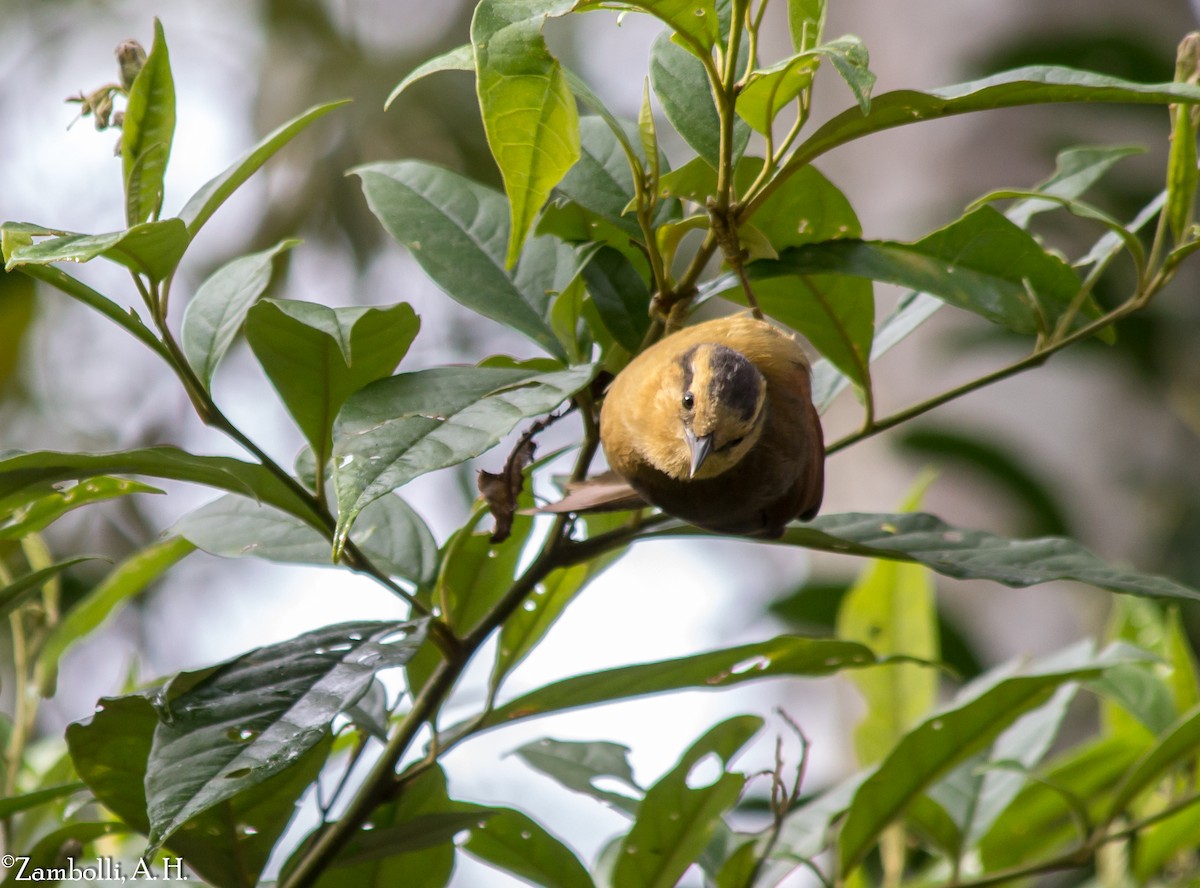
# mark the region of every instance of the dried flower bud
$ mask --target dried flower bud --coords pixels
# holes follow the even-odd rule
[[[143,47],[135,40],[130,39],[123,42],[116,48],[116,57],[118,61],[121,85],[126,90],[131,88],[137,76],[145,64],[147,56]]]
[[[107,91],[98,97],[93,106],[95,117],[95,126],[98,131],[103,130],[109,126],[113,108],[113,104],[112,93]]]

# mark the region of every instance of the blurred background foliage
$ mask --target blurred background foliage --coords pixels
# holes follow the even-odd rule
[[[108,134],[97,136],[61,99],[114,78],[111,48],[129,36],[149,42],[152,16],[161,15],[170,38],[181,109],[176,158],[168,179],[167,211],[256,138],[313,103],[349,96],[355,102],[292,144],[201,238],[176,291],[184,295],[223,261],[292,236],[305,239],[276,286],[284,294],[336,304],[414,302],[424,323],[411,360],[466,361],[522,345],[437,294],[408,257],[386,238],[345,171],[364,162],[404,157],[429,159],[496,186],[500,180],[484,143],[471,77],[451,73],[417,83],[385,114],[382,104],[394,85],[420,61],[465,41],[473,2],[407,0],[173,0],[172,4],[109,0],[0,0],[0,121],[0,216],[98,231],[117,227],[119,181]],[[1200,307],[1195,270],[1187,265],[1170,291],[1122,328],[1116,345],[1089,344],[1016,381],[985,391],[831,461],[827,511],[889,510],[924,465],[941,473],[925,507],[957,522],[1013,535],[1072,534],[1103,556],[1200,586]],[[1043,107],[984,115],[874,137],[823,169],[852,197],[868,237],[914,237],[952,218],[974,197],[993,188],[1030,185],[1051,173],[1055,151],[1076,144],[1145,144],[1150,156],[1123,161],[1090,200],[1126,220],[1159,191],[1168,122],[1160,109]],[[1071,64],[1146,82],[1170,80],[1176,41],[1197,22],[1184,0],[1065,0],[996,4],[988,0],[914,0],[900,4],[831,0],[829,33],[857,32],[870,48],[881,91],[904,86],[938,86],[1026,63]],[[227,447],[191,419],[183,394],[81,308],[49,293],[34,294],[28,277],[0,275],[0,449],[107,449],[173,442],[197,449]],[[942,651],[965,677],[1014,653],[1041,653],[1101,626],[1107,596],[1076,589],[1021,592],[968,583],[944,590]],[[877,373],[883,397],[900,405],[964,377],[1010,347],[998,329],[945,311]],[[728,599],[734,627],[769,618],[809,631],[831,631],[838,602],[859,563],[814,558],[813,574],[797,589],[796,561],[730,545],[729,557],[761,556],[762,593]],[[547,31],[556,54],[597,86],[617,112],[633,118],[642,83],[630,81],[657,29],[646,20],[592,17]],[[171,498],[127,497],[56,525],[50,544],[65,552],[96,551],[114,560],[153,537],[188,505]],[[269,391],[234,363],[223,386],[242,403],[235,418],[288,463],[299,444]],[[196,649],[153,640],[163,616],[151,595],[113,633],[139,650],[145,677],[180,667]],[[462,473],[443,472],[417,489],[414,502],[439,534],[458,523],[471,493]],[[168,582],[205,590],[209,604],[172,612],[177,619],[228,603],[215,590],[235,576],[247,584],[245,561],[232,572],[208,558],[186,563]],[[111,686],[71,686],[44,712],[44,730],[56,733]],[[1047,213],[1034,228],[1070,255],[1095,233]],[[851,103],[843,86],[827,82],[814,116],[818,119]],[[837,405],[826,420],[831,440],[857,420],[853,403]],[[91,575],[72,571],[63,594],[79,594]],[[90,681],[111,681],[120,662]]]

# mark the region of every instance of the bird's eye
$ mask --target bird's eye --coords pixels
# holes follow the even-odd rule
[[[690,392],[685,392],[682,397],[682,406],[687,410],[692,410],[694,406],[694,395]]]

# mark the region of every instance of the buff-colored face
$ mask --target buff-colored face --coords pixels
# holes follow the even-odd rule
[[[765,419],[766,383],[761,373],[742,354],[722,345],[703,343],[686,351],[664,371],[664,379],[655,399],[655,416],[664,425],[663,434],[654,436],[664,451],[659,465],[674,477],[703,479],[718,476],[738,463],[759,439]]]

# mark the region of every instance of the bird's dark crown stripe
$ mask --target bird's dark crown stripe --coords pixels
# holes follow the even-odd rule
[[[709,385],[711,398],[720,400],[734,410],[738,411],[746,422],[752,419],[759,409],[761,389],[759,372],[747,358],[738,352],[725,346],[713,346],[710,362],[711,374]]]

